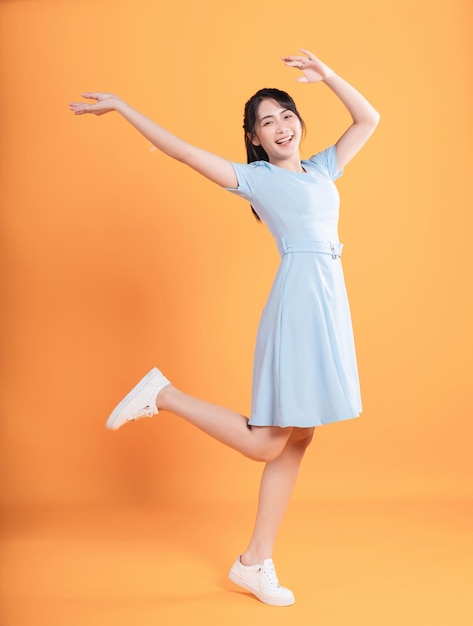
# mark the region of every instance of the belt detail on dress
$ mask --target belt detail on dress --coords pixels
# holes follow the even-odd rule
[[[282,256],[286,254],[302,252],[312,252],[331,255],[334,260],[340,257],[342,252],[343,244],[339,242],[310,240],[310,239],[302,240],[292,239],[288,240],[282,237],[278,242],[278,248],[281,255]]]

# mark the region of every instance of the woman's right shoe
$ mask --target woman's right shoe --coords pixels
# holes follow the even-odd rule
[[[160,391],[171,383],[157,368],[153,368],[125,397],[115,408],[110,415],[106,423],[106,428],[114,430],[131,421],[134,421],[144,417],[151,417],[159,413],[156,404],[156,398]]]
[[[243,565],[238,557],[231,569],[229,573],[229,579],[236,584],[244,588],[254,594],[258,599],[267,604],[275,606],[288,606],[294,604],[295,600],[293,593],[287,588],[280,586],[273,561],[269,558],[264,560],[262,564],[247,566]]]

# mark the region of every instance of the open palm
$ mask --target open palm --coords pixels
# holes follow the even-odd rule
[[[85,92],[81,94],[84,98],[95,100],[97,101],[95,103],[75,102],[70,103],[69,106],[70,110],[76,115],[86,114],[88,113],[98,115],[102,115],[111,111],[115,110],[115,106],[118,99],[114,94],[101,92]]]

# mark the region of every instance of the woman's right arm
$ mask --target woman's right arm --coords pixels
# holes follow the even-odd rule
[[[231,164],[228,160],[195,146],[177,137],[130,106],[118,97],[112,94],[96,92],[86,92],[81,95],[85,98],[96,100],[93,104],[81,102],[70,103],[70,109],[77,115],[89,113],[97,115],[101,115],[112,111],[116,111],[154,145],[158,149],[167,155],[187,165],[220,186],[234,189],[238,187],[237,177]]]

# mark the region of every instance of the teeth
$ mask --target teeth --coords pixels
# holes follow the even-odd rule
[[[283,139],[277,141],[276,143],[280,145],[281,144],[286,143],[292,139],[292,136],[290,136]]]

